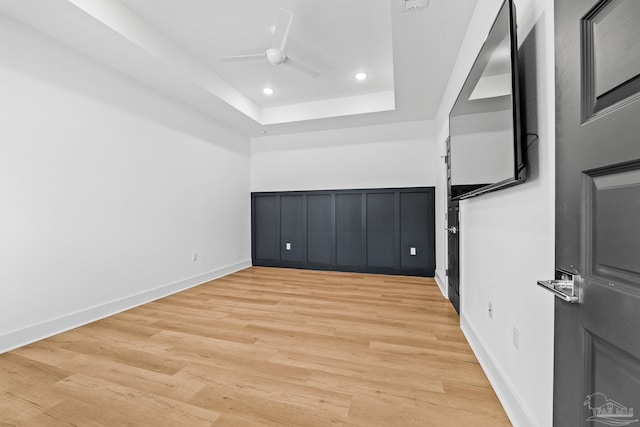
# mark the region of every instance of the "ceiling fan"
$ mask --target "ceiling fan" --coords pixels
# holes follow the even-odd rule
[[[263,53],[231,56],[220,58],[224,62],[247,61],[261,59],[265,59],[271,64],[275,66],[285,64],[314,78],[318,77],[322,74],[308,66],[303,64],[287,55],[285,49],[293,17],[293,12],[282,9],[279,9],[277,21],[273,33],[272,46]]]

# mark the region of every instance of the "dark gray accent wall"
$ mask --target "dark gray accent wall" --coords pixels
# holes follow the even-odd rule
[[[433,187],[412,187],[412,188],[278,192],[252,193],[252,253],[253,265],[328,270],[426,276],[433,276],[435,269],[435,191]]]

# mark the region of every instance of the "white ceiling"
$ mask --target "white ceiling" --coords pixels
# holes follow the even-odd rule
[[[275,134],[406,121],[433,119],[477,0],[429,0],[429,7],[409,12],[401,12],[403,0],[257,0],[231,1],[192,0],[0,0],[0,10],[58,40],[208,115],[246,135]],[[222,62],[220,57],[264,52],[271,44],[270,27],[275,24],[280,8],[293,11],[293,19],[286,51],[287,55],[321,72],[321,77],[313,78],[285,64],[274,66],[263,60],[247,62]],[[352,77],[356,71],[365,71],[370,77],[360,83]],[[269,97],[261,93],[264,86],[275,88],[275,94]]]
[[[320,0],[316,1],[274,0],[232,1],[225,2],[206,0],[179,0],[179,8],[176,0],[120,0],[128,7],[167,36],[182,46],[192,55],[260,106],[267,107],[374,92],[393,90],[393,69],[390,9],[388,1],[356,0]],[[272,36],[269,30],[275,24],[279,7],[293,12],[292,24],[286,50],[287,54],[321,72],[321,77],[313,78],[288,66],[273,66],[264,59],[248,62],[223,62],[218,58],[227,56],[260,53],[271,47]],[[352,78],[355,71],[367,71],[371,78],[361,84]],[[277,93],[270,97],[264,96],[261,89],[266,86],[274,87]]]

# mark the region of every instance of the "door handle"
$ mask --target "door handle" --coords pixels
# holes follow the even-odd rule
[[[560,269],[556,269],[556,279],[552,280],[547,280],[537,281],[538,285],[551,292],[557,297],[565,301],[573,304],[580,303],[580,295],[579,282],[580,276]]]
[[[445,230],[446,230],[453,234],[457,234],[457,228],[454,226],[449,226],[451,227],[446,227]]]

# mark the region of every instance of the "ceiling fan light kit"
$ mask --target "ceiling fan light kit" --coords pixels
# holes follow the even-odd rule
[[[282,9],[279,9],[277,20],[273,33],[272,46],[263,53],[259,53],[246,55],[238,55],[220,58],[221,60],[227,62],[244,61],[248,61],[266,58],[267,62],[275,66],[284,64],[293,68],[313,78],[319,77],[320,73],[307,65],[303,64],[287,55],[285,49],[293,18],[293,12]]]

